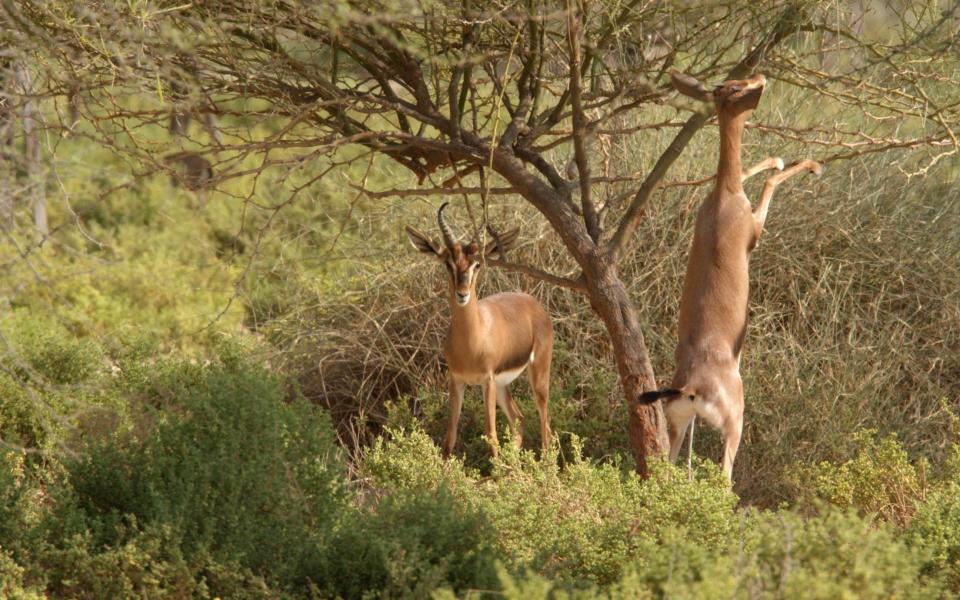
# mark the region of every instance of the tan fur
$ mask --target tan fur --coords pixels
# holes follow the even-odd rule
[[[171,185],[175,187],[181,186],[195,193],[200,206],[205,205],[206,195],[206,190],[211,186],[214,176],[212,165],[209,160],[194,152],[185,151],[169,155],[164,158],[164,162],[172,167],[171,176]]]
[[[444,345],[444,352],[450,375],[450,417],[444,445],[444,455],[448,457],[455,445],[465,385],[482,385],[486,411],[486,431],[494,457],[499,452],[495,421],[496,406],[500,406],[506,415],[517,446],[522,442],[523,415],[509,393],[507,379],[517,376],[525,369],[533,392],[540,419],[543,448],[549,447],[551,434],[548,408],[550,367],[552,356],[553,332],[549,316],[536,299],[525,293],[500,293],[478,300],[476,289],[480,266],[479,245],[474,242],[464,245],[456,242],[446,248],[409,226],[407,232],[414,246],[422,252],[435,255],[444,263],[448,273],[448,297],[451,313],[451,324]],[[486,254],[503,251],[495,240],[484,249]],[[516,231],[510,231],[499,239],[515,239]]]
[[[803,170],[819,171],[819,165],[808,160],[768,179],[760,202],[755,212],[743,191],[742,181],[762,169],[783,168],[781,159],[767,159],[747,171],[741,169],[740,149],[744,123],[759,101],[766,80],[761,74],[745,80],[728,81],[711,91],[691,77],[674,72],[672,81],[678,91],[695,98],[715,101],[720,125],[721,152],[715,188],[699,208],[681,299],[675,374],[671,383],[675,391],[665,405],[670,441],[670,459],[676,460],[687,428],[695,414],[722,431],[724,438],[722,470],[730,478],[742,431],[744,401],[739,366],[747,323],[749,284],[749,256],[760,236],[773,190],[783,180]]]

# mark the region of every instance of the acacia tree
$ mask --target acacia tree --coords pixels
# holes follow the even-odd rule
[[[659,452],[665,436],[660,408],[634,406],[633,399],[656,383],[635,306],[617,268],[630,249],[645,208],[673,164],[713,115],[701,107],[662,108],[673,102],[666,73],[677,67],[707,81],[743,77],[761,69],[768,78],[807,88],[824,99],[872,114],[876,131],[846,131],[839,127],[772,128],[777,134],[825,149],[817,159],[825,162],[883,150],[926,147],[935,161],[954,152],[957,105],[946,98],[949,77],[938,64],[910,62],[915,53],[943,52],[951,48],[954,13],[890,5],[902,28],[889,40],[858,39],[861,13],[794,1],[697,3],[588,0],[503,2],[495,1],[398,0],[388,3],[351,0],[305,5],[291,0],[227,0],[215,3],[24,2],[4,2],[7,43],[44,68],[36,86],[82,111],[103,141],[114,143],[118,134],[128,135],[122,149],[150,168],[163,169],[153,150],[128,133],[135,124],[173,122],[185,114],[218,115],[227,137],[212,136],[204,151],[234,157],[218,161],[215,182],[248,174],[239,161],[254,153],[262,157],[260,169],[323,157],[333,166],[379,153],[407,168],[418,185],[366,192],[372,197],[399,196],[516,194],[536,208],[559,238],[577,269],[571,274],[550,273],[540,267],[497,260],[491,264],[583,293],[608,331],[630,420],[629,432],[638,470],[645,474],[647,456]],[[677,131],[645,173],[610,173],[598,148],[598,139],[641,136],[654,129]],[[244,135],[242,118],[282,119],[278,132],[260,140]],[[909,118],[926,123],[904,139],[895,135]],[[129,99],[147,93],[161,100],[155,108]]]

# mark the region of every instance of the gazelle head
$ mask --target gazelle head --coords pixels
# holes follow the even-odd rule
[[[479,242],[475,240],[465,243],[459,242],[444,218],[443,213],[449,203],[444,203],[437,212],[437,221],[442,235],[443,245],[439,244],[430,237],[410,226],[405,227],[408,236],[415,249],[426,254],[434,255],[447,268],[450,297],[457,306],[466,307],[472,299],[476,299],[476,284],[482,264],[481,258],[490,256],[496,253],[502,255],[516,239],[519,233],[519,228],[513,229],[502,235],[498,235],[492,228],[488,227],[492,240],[488,242],[482,252]]]
[[[746,79],[740,80],[728,80],[718,85],[711,91],[699,81],[693,77],[675,70],[670,73],[673,87],[681,93],[689,97],[705,102],[713,102],[719,115],[729,117],[751,112],[758,104],[766,83],[765,75],[756,74]]]

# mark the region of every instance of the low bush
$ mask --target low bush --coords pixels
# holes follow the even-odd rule
[[[392,442],[378,442],[361,463],[361,473],[370,479],[367,484],[378,496],[401,497],[449,493],[484,516],[493,528],[497,554],[509,570],[516,573],[531,569],[573,584],[588,583],[608,584],[618,579],[625,564],[645,550],[681,530],[692,543],[718,548],[725,547],[736,524],[734,512],[736,501],[714,464],[701,465],[692,479],[684,471],[659,463],[653,477],[645,483],[616,464],[598,464],[580,458],[578,447],[564,470],[557,467],[555,452],[538,461],[532,453],[504,447],[490,477],[484,478],[464,472],[457,462],[444,463],[435,444],[420,430],[407,433],[395,433]]]
[[[128,423],[107,436],[90,439],[76,459],[65,459],[62,474],[47,490],[53,507],[37,526],[46,542],[34,552],[42,558],[49,588],[70,597],[92,590],[93,597],[125,597],[134,592],[148,594],[153,581],[177,597],[196,593],[208,580],[205,571],[241,573],[243,580],[263,578],[270,586],[307,588],[309,564],[323,551],[334,525],[348,506],[343,473],[329,419],[295,396],[288,397],[280,380],[238,353],[225,352],[211,364],[203,366],[172,361],[152,366],[153,376],[129,376],[127,393],[133,405]]]
[[[852,437],[857,451],[852,458],[840,464],[825,461],[813,466],[796,466],[791,477],[800,506],[814,507],[817,502],[827,502],[835,506],[855,509],[901,526],[908,524],[918,505],[930,490],[931,484],[928,480],[929,464],[923,457],[912,462],[894,434],[880,439],[873,430],[860,431]]]
[[[713,461],[698,462],[693,472],[657,462],[650,480],[639,480],[626,465],[585,459],[574,436],[561,469],[556,445],[542,457],[504,445],[488,476],[455,458],[444,462],[435,441],[418,427],[391,431],[365,452],[349,485],[326,414],[317,412],[243,351],[227,348],[208,364],[171,361],[127,363],[115,382],[130,405],[112,430],[90,435],[74,459],[28,462],[22,453],[6,452],[0,478],[0,572],[7,597],[294,598],[450,598],[494,591],[509,598],[925,598],[959,591],[960,580],[960,450],[939,470],[908,458],[898,441],[867,432],[856,437],[862,449],[850,462],[795,470],[812,488],[798,509],[742,510]]]
[[[960,595],[960,446],[952,445],[950,452],[950,456],[941,478],[936,482],[935,487],[917,507],[907,531],[907,540],[915,546],[925,548],[929,553],[924,569],[925,574],[932,577],[942,576],[951,593]]]
[[[839,598],[928,598],[957,588],[960,552],[960,484],[952,479],[958,470],[948,466],[939,479],[927,481],[925,461],[910,461],[895,438],[877,438],[871,431],[857,434],[862,452],[843,465],[822,464],[804,471],[813,492],[798,510],[736,510],[736,501],[714,463],[699,464],[692,477],[684,470],[658,463],[649,481],[642,481],[614,464],[597,464],[574,455],[563,470],[555,466],[555,453],[538,462],[531,453],[504,447],[491,475],[485,478],[454,460],[445,464],[432,440],[420,430],[393,432],[391,441],[380,440],[359,465],[368,500],[381,507],[399,499],[406,505],[417,505],[427,498],[452,498],[487,522],[496,557],[501,563],[498,586],[508,598],[608,597],[613,598]],[[464,595],[463,582],[438,596]],[[474,538],[466,555],[483,545]],[[890,497],[865,492],[883,488]],[[901,498],[897,506],[889,506],[890,498]],[[960,450],[954,462],[960,467]]]
[[[104,369],[104,352],[100,345],[89,338],[78,336],[64,324],[48,314],[38,315],[26,309],[14,309],[0,319],[0,338],[6,342],[4,364],[9,367],[0,371],[0,438],[15,445],[35,449],[46,445],[51,439],[55,439],[70,414],[95,402],[93,389]]]
[[[0,597],[10,600],[42,600],[46,596],[38,590],[25,587],[24,580],[24,575],[25,569],[16,563],[12,556],[0,546]]]
[[[332,596],[346,598],[373,596],[388,598],[428,598],[433,590],[447,588],[460,592],[471,589],[495,589],[497,580],[494,565],[496,554],[495,536],[497,532],[482,512],[456,498],[442,486],[438,491],[418,494],[399,494],[386,497],[373,506],[358,511],[353,519],[346,522],[330,546],[331,553],[323,566],[320,580],[326,582],[326,591]]]
[[[750,598],[820,599],[851,598],[871,599],[936,597],[941,592],[938,581],[924,576],[922,554],[912,550],[889,526],[879,525],[848,511],[831,509],[821,515],[808,519],[789,511],[747,513],[742,518],[737,543],[727,548],[705,545],[680,534],[668,536],[662,543],[648,546],[644,554],[625,565],[623,575],[609,586],[572,590],[562,582],[551,581],[538,574],[529,572],[519,576],[500,572],[504,595],[512,600],[558,598],[602,598],[630,600],[641,598],[688,598],[693,599]]]

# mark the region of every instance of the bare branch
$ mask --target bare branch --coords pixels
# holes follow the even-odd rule
[[[679,157],[693,136],[710,119],[707,114],[695,113],[687,121],[661,156],[633,198],[615,233],[605,246],[605,252],[609,253],[615,263],[622,255],[630,238],[639,225],[641,215],[653,192],[658,186],[675,160]],[[767,38],[752,51],[727,74],[727,79],[739,79],[750,73],[760,61],[774,46],[797,30],[803,17],[802,9],[798,6],[791,6],[782,15]]]
[[[590,173],[589,162],[586,155],[586,138],[588,134],[586,130],[586,119],[582,104],[580,46],[579,13],[568,0],[567,4],[568,16],[568,34],[571,106],[573,110],[573,139],[580,189],[580,197],[583,217],[588,233],[595,244],[600,240],[600,230],[596,209],[591,198]]]
[[[582,274],[576,279],[555,275],[534,267],[508,262],[502,259],[488,259],[485,264],[510,271],[522,273],[536,279],[556,286],[581,292],[582,293],[586,292],[586,286]]]

